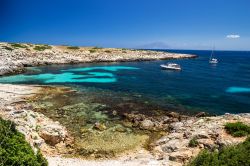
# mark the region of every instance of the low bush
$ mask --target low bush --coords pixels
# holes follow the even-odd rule
[[[88,51],[91,53],[95,53],[97,51],[93,49],[92,49]]]
[[[93,49],[102,49],[102,47],[96,47],[98,46],[91,48]]]
[[[15,49],[12,48],[7,46],[2,46],[3,49],[11,51]]]
[[[11,46],[15,48],[29,48],[27,46],[22,44],[16,43],[11,43]]]
[[[190,166],[236,166],[249,166],[250,164],[250,138],[246,139],[243,143],[233,146],[227,147],[222,148],[222,150],[218,152],[214,151],[215,152],[210,152],[206,150],[203,151],[199,153],[200,154],[187,165]]]
[[[80,49],[80,47],[74,46],[69,46],[66,48],[70,49],[74,49],[75,50],[76,49]]]
[[[110,50],[106,50],[103,52],[110,53],[112,52]]]
[[[46,160],[39,151],[36,155],[34,152],[31,147],[25,140],[25,139],[24,135],[19,132],[15,129],[15,125],[12,122],[3,120],[4,119],[0,118],[0,166],[10,165],[14,165],[16,166],[20,165],[31,166],[47,166],[48,164]]]
[[[250,126],[247,125],[241,122],[238,122],[234,123],[227,123],[225,126],[225,130],[226,130],[228,134],[230,134],[235,137],[239,137],[249,135],[250,133]]]
[[[51,49],[52,47],[48,45],[36,45],[34,48],[34,50],[41,51],[43,51],[47,49]]]
[[[194,147],[198,146],[198,142],[196,138],[192,138],[189,142],[189,147]]]

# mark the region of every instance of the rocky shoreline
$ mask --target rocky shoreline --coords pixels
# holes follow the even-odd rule
[[[240,114],[236,115],[232,114],[227,114],[220,116],[207,117],[202,114],[190,117],[171,112],[165,116],[157,117],[153,118],[142,114],[128,113],[124,114],[124,119],[129,122],[135,127],[145,130],[152,131],[163,130],[168,132],[159,139],[150,144],[149,149],[139,148],[131,152],[126,152],[113,159],[93,160],[85,160],[78,158],[65,158],[61,155],[70,154],[72,150],[72,142],[74,138],[72,138],[65,127],[59,123],[45,116],[41,113],[33,110],[31,105],[26,102],[30,99],[29,98],[42,92],[45,87],[41,86],[18,85],[4,84],[0,84],[0,116],[6,119],[13,121],[17,125],[17,129],[25,135],[26,139],[34,148],[39,147],[48,160],[50,165],[108,165],[114,164],[117,165],[182,165],[188,162],[191,158],[195,156],[203,149],[219,149],[224,146],[236,144],[244,141],[245,137],[237,138],[231,136],[225,132],[224,127],[225,123],[240,121],[250,125],[250,114]],[[195,138],[197,143],[197,145],[190,147],[190,141]],[[62,87],[64,91],[70,91],[70,89]],[[57,87],[51,87],[56,89]]]
[[[122,115],[124,124],[136,129],[148,132],[157,132],[162,133],[160,138],[150,143],[146,149],[140,146],[131,151],[126,151],[115,158],[111,158],[99,160],[86,160],[78,158],[66,157],[63,156],[73,154],[73,146],[74,138],[65,126],[61,123],[46,116],[41,112],[37,112],[29,102],[30,98],[40,94],[47,90],[45,86],[0,84],[0,116],[15,123],[19,131],[24,134],[26,139],[36,152],[38,147],[48,160],[49,165],[73,165],[156,165],[184,165],[192,158],[198,154],[203,149],[219,149],[224,146],[237,144],[244,141],[246,137],[236,138],[231,136],[225,132],[224,125],[228,122],[233,122],[240,121],[250,125],[250,114],[229,114],[207,117],[205,113],[201,113],[194,116],[185,116],[174,112],[170,112],[163,116],[150,116],[139,113],[127,112]],[[12,74],[22,72],[26,67],[42,65],[96,62],[138,61],[143,60],[177,59],[180,58],[192,58],[196,57],[195,55],[168,53],[164,52],[140,50],[119,49],[105,48],[81,47],[57,46],[22,44],[0,43],[0,75]],[[72,90],[66,87],[49,87],[59,93],[71,92]],[[94,127],[100,131],[95,131],[99,134],[106,130],[106,126],[100,123],[96,123]],[[124,132],[124,128],[119,128],[120,132]],[[189,145],[195,139],[195,145]]]
[[[191,58],[195,58],[197,55],[181,54],[171,53],[155,51],[142,50],[124,49],[108,48],[88,47],[80,47],[60,46],[44,45],[24,44],[2,43],[0,41],[0,75],[4,75],[8,74],[19,73],[25,70],[25,67],[32,66],[44,65],[55,64],[67,64],[99,62],[110,62],[133,61],[144,61],[155,60],[170,59]]]

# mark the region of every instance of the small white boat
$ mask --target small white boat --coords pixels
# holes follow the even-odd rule
[[[160,68],[171,70],[181,70],[181,66],[175,63],[169,63],[160,65],[162,67]]]
[[[213,58],[209,60],[209,63],[213,64],[217,64],[218,62],[219,61],[215,58]]]
[[[213,64],[217,64],[218,63],[218,59],[214,58],[213,59],[214,52],[214,48],[213,48],[209,61],[209,63]]]

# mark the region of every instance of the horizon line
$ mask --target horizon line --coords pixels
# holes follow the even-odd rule
[[[197,51],[211,51],[211,49],[192,49],[176,48],[144,48],[128,47],[105,47],[97,45],[84,45],[86,46],[75,44],[77,45],[65,44],[49,44],[45,42],[46,43],[26,42],[14,42],[4,41],[0,41],[0,43],[16,43],[31,44],[44,45],[42,44],[46,45],[59,46],[70,46],[87,47],[94,47],[111,48],[123,48],[130,49],[147,50],[176,50]],[[223,49],[217,49],[214,51],[236,51],[249,52],[250,50],[250,49],[248,50],[235,50],[231,49],[233,50]]]

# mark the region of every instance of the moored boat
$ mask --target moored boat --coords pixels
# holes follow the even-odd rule
[[[173,63],[166,63],[168,64],[164,64],[160,65],[162,69],[173,70],[181,70],[181,66],[179,64]]]
[[[209,61],[210,64],[217,64],[218,63],[218,59],[214,58],[213,59],[214,53],[214,48],[213,48]]]

